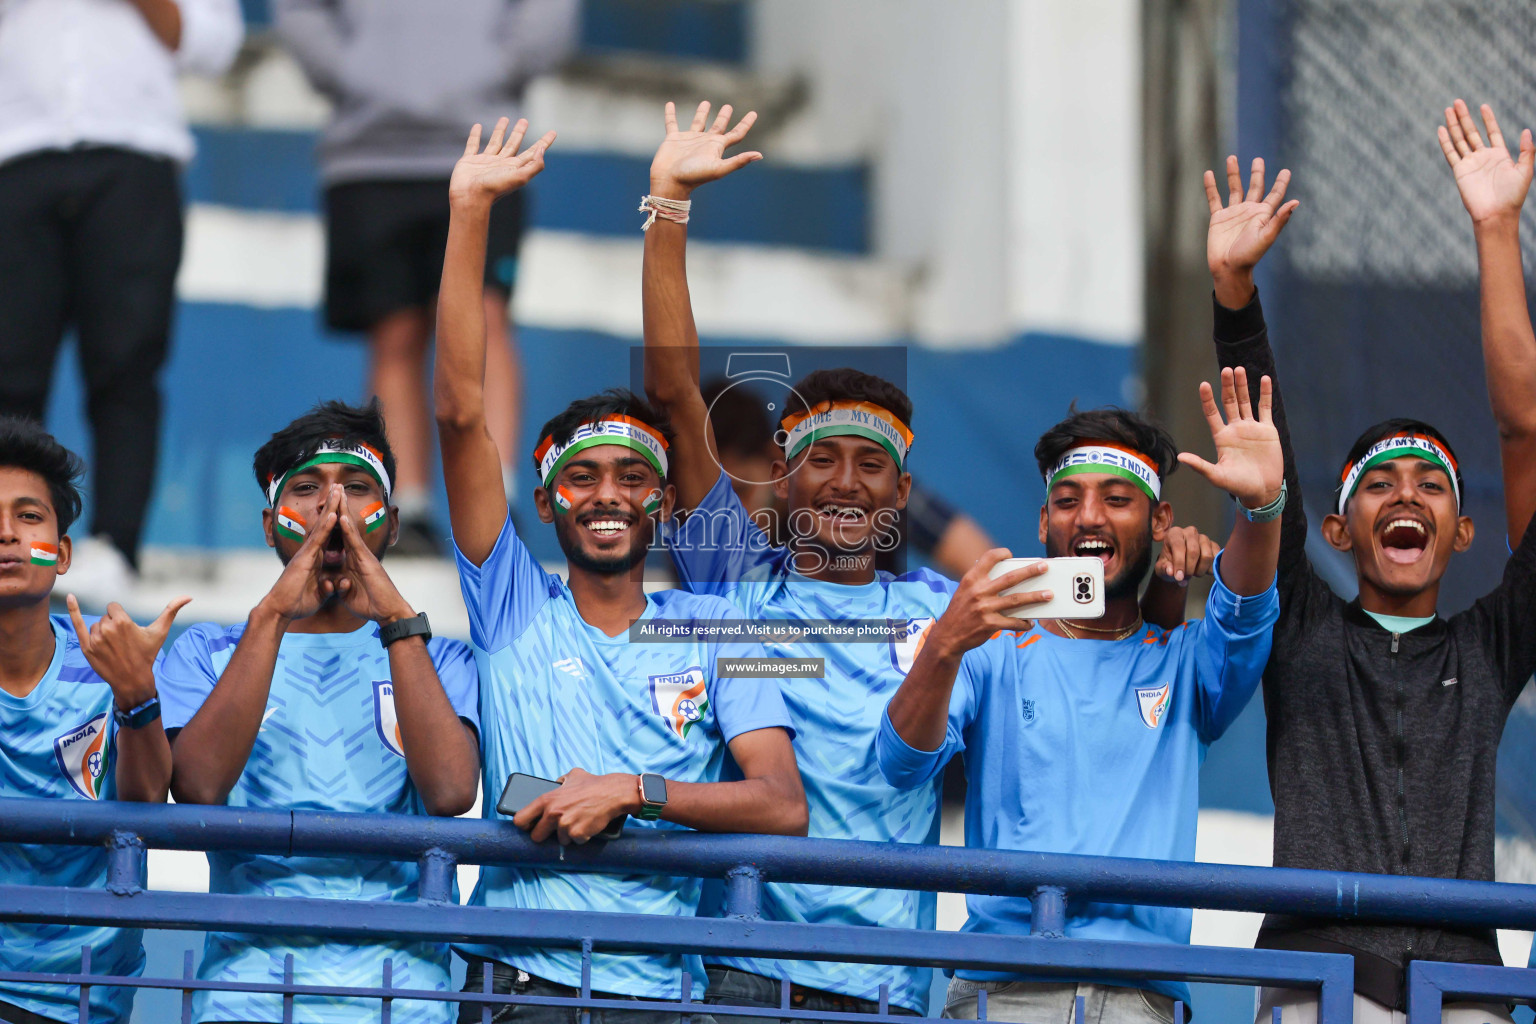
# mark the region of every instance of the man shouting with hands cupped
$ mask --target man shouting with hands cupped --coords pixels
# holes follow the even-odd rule
[[[935,777],[954,754],[965,750],[967,846],[1171,860],[1194,860],[1199,770],[1207,745],[1221,735],[1253,695],[1270,652],[1270,630],[1279,613],[1275,586],[1280,514],[1286,503],[1281,446],[1270,408],[1271,381],[1263,377],[1258,402],[1251,402],[1247,374],[1224,370],[1219,399],[1205,383],[1200,398],[1218,456],[1216,464],[1177,450],[1167,432],[1121,409],[1076,410],[1044,435],[1034,451],[1047,488],[1038,528],[1048,556],[1096,556],[1104,562],[1105,614],[1097,620],[1026,621],[1030,604],[1051,599],[1049,590],[1003,597],[1001,591],[1040,574],[1036,564],[989,579],[988,572],[1009,552],[991,551],[964,578],[886,711],[875,747],[881,770],[893,786],[916,787]],[[1217,557],[1204,619],[1169,630],[1143,622],[1136,597],[1152,563],[1152,543],[1166,541],[1174,512],[1161,498],[1162,478],[1182,462],[1236,499],[1239,513],[1225,549]],[[1189,1000],[1185,985],[1156,979],[1129,983],[1039,982],[1022,973],[960,971],[951,984],[944,1016],[976,1018],[979,990],[989,992],[988,1015],[995,1020],[1069,1024],[1079,995],[1090,1020],[1150,1023],[1172,1019],[1172,999]],[[1188,909],[1072,903],[1067,907],[1067,937],[1170,943],[1188,943],[1192,916]],[[1032,904],[1025,898],[970,895],[966,931],[1029,935]],[[1197,538],[1179,549],[1197,573],[1205,545]],[[1180,569],[1169,562],[1158,570],[1177,579]]]
[[[463,643],[432,638],[428,622],[401,595],[379,561],[398,531],[398,512],[389,502],[394,465],[377,403],[361,409],[333,401],[317,407],[273,436],[255,455],[255,474],[268,502],[262,518],[267,541],[286,565],[282,574],[243,625],[196,625],[177,641],[161,666],[159,684],[173,746],[172,791],[179,802],[281,809],[458,815],[472,808],[479,783],[478,678],[473,658]],[[446,990],[449,983],[448,952],[444,942],[393,942],[368,946],[306,937],[209,933],[199,977],[244,982],[280,982],[285,955],[293,954],[296,984],[377,987],[383,961],[392,958],[394,987]],[[353,899],[415,901],[417,864],[347,858],[274,857],[210,852],[211,892]],[[283,1020],[282,998],[276,994],[206,991],[195,996],[196,1020],[270,1022]],[[294,1019],[305,1024],[347,1024],[378,1012],[374,1001],[336,997],[297,996]],[[451,1019],[451,1004],[395,1000],[395,1020],[441,1024]]]

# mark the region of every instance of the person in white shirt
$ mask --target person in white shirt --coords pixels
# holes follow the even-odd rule
[[[219,76],[232,62],[244,34],[238,0],[0,0],[0,367],[0,413],[43,419],[60,340],[71,327],[77,335],[93,440],[92,518],[87,537],[77,543],[75,592],[84,600],[118,598],[136,574],[139,542],[155,470],[160,412],[158,373],[167,351],[183,231],[179,170],[193,155],[193,141],[182,112],[175,76],[180,72]]]

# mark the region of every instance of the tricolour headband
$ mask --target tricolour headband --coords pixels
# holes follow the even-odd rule
[[[1084,473],[1106,473],[1123,477],[1135,484],[1155,502],[1160,500],[1161,483],[1156,464],[1147,456],[1132,449],[1105,441],[1095,440],[1067,450],[1045,476],[1047,492],[1063,477]]]
[[[787,416],[782,421],[781,426],[787,435],[783,446],[786,460],[791,459],[811,444],[825,437],[842,435],[864,437],[879,443],[894,460],[898,468],[902,468],[914,437],[912,431],[888,410],[869,402],[842,400],[821,402],[809,410]]]
[[[368,445],[361,443],[348,443],[336,438],[330,438],[322,442],[313,455],[281,474],[272,476],[268,481],[267,495],[270,506],[276,507],[278,498],[291,477],[320,464],[349,464],[358,466],[373,475],[381,486],[386,504],[390,499],[392,484],[380,453]]]
[[[1382,463],[1404,457],[1414,457],[1430,462],[1444,471],[1450,479],[1458,510],[1461,506],[1461,496],[1457,473],[1457,463],[1448,450],[1433,438],[1423,434],[1404,432],[1387,436],[1376,442],[1343,473],[1337,512],[1342,516],[1364,472]]]
[[[551,436],[546,436],[534,453],[539,465],[542,484],[548,488],[563,466],[578,452],[599,445],[617,444],[630,448],[640,453],[664,480],[668,473],[667,442],[655,428],[630,416],[616,414],[580,424],[567,441],[557,445]]]

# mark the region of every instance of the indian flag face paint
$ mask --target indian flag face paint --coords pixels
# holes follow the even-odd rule
[[[284,506],[277,509],[275,528],[277,534],[297,542],[302,542],[306,535],[306,523],[298,513],[288,507]]]
[[[555,488],[554,495],[554,504],[557,511],[562,513],[567,512],[573,507],[574,501],[570,494],[562,484]]]
[[[1385,462],[1404,457],[1418,458],[1431,463],[1445,472],[1449,479],[1459,512],[1461,505],[1461,495],[1457,478],[1457,463],[1446,448],[1427,435],[1407,432],[1390,435],[1376,442],[1355,462],[1345,470],[1342,479],[1337,512],[1344,516],[1349,501],[1366,471]]]
[[[661,508],[662,495],[662,491],[653,489],[647,496],[643,503],[643,510],[648,516],[655,513]]]
[[[784,417],[781,425],[786,434],[784,446],[786,462],[821,438],[841,435],[861,437],[875,441],[892,457],[898,469],[902,468],[914,437],[912,431],[888,410],[869,402],[841,401],[820,402],[810,410]]]
[[[43,542],[33,542],[30,547],[30,560],[31,564],[43,566],[56,566],[58,562],[58,549],[56,545]]]
[[[371,533],[385,522],[387,517],[387,508],[382,502],[374,502],[362,510],[362,521],[365,531]]]
[[[1160,500],[1160,477],[1155,463],[1147,456],[1135,450],[1105,441],[1093,440],[1076,446],[1065,452],[1045,477],[1047,493],[1062,479],[1077,474],[1107,474],[1116,475],[1128,480],[1148,495],[1154,503]]]

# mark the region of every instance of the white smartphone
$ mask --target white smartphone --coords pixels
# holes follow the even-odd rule
[[[1073,557],[1051,558],[1011,558],[1002,560],[989,571],[989,578],[996,578],[1011,571],[1045,561],[1048,567],[1046,572],[1002,591],[1001,595],[1051,590],[1054,596],[1050,601],[1016,609],[1016,617],[1032,619],[1090,619],[1102,617],[1105,609],[1103,561],[1096,557]]]

